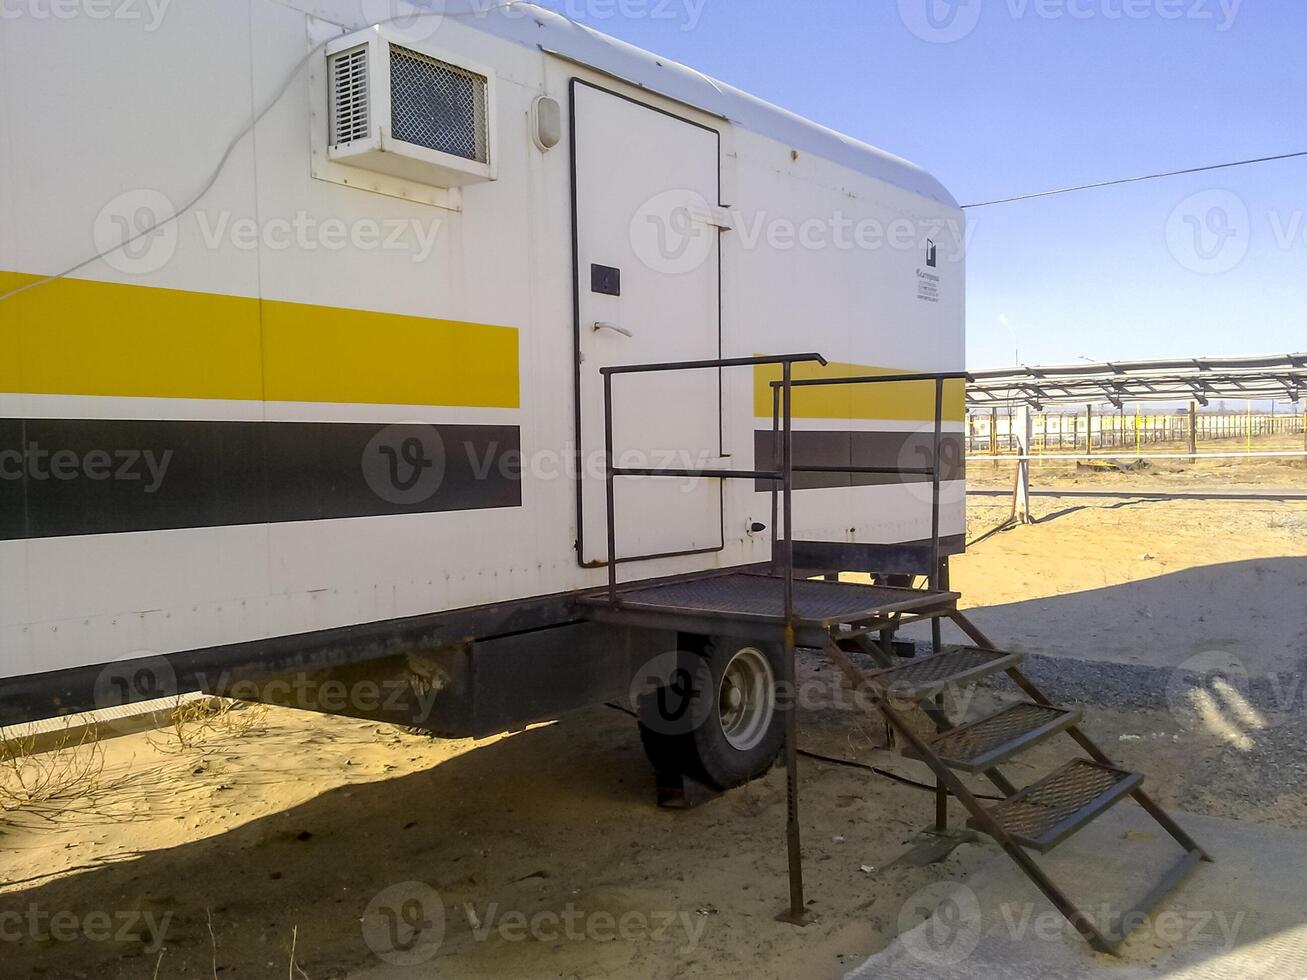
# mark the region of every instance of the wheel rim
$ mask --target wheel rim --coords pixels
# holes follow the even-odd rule
[[[718,694],[718,717],[723,732],[730,745],[738,751],[749,751],[762,742],[770,726],[775,708],[774,674],[769,661],[762,652],[754,648],[744,648],[734,656],[724,671]]]

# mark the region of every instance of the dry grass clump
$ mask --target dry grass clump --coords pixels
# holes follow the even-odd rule
[[[240,702],[222,698],[211,697],[177,702],[170,714],[170,726],[160,730],[162,738],[155,736],[150,739],[151,745],[161,750],[192,750],[213,742],[242,738],[266,729],[268,711],[265,705]]]
[[[105,764],[104,755],[94,730],[85,730],[77,734],[69,733],[50,750],[36,752],[36,736],[15,738],[0,743],[0,814],[29,812],[52,819],[59,813],[75,807],[89,796],[101,782]]]

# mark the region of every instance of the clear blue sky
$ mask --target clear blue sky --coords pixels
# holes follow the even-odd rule
[[[1049,188],[1307,149],[1307,3],[1294,0],[705,0],[543,0],[546,4],[623,39],[672,57],[806,116],[912,160],[938,176],[963,204]],[[975,225],[969,261],[968,360],[973,369],[1011,364],[1018,346],[1023,363],[1069,362],[1082,355],[1095,359],[1288,352],[1307,349],[1307,158],[968,212]],[[930,32],[920,11],[935,2],[942,32]],[[924,40],[908,28],[908,19],[930,38],[971,30],[950,43]]]

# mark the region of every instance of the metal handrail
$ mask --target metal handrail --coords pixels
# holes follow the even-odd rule
[[[939,555],[940,505],[940,460],[944,382],[963,375],[905,375],[886,377],[793,380],[793,364],[812,361],[827,367],[828,362],[820,353],[604,367],[599,370],[604,379],[605,465],[608,545],[608,596],[610,605],[619,606],[616,528],[615,478],[640,476],[768,480],[772,485],[773,569],[777,558],[778,495],[783,502],[785,537],[780,550],[784,600],[783,683],[792,691],[796,682],[796,621],[794,595],[793,486],[794,472],[907,473],[907,468],[892,470],[881,467],[795,467],[793,461],[793,388],[801,386],[880,383],[895,380],[935,380],[934,464],[928,469],[913,469],[913,473],[930,473],[933,486],[931,569],[930,582],[933,590],[938,584],[942,566]],[[773,457],[779,442],[779,459],[774,470],[616,468],[614,462],[613,405],[612,379],[615,375],[769,365],[782,365],[782,380],[773,383]],[[787,847],[790,869],[790,907],[793,915],[800,916],[805,908],[802,885],[797,770],[797,705],[789,705],[785,713],[785,756],[787,775]],[[935,643],[939,647],[939,621],[935,618]]]
[[[608,601],[614,606],[619,604],[617,572],[622,561],[617,558],[616,531],[615,479],[619,477],[665,477],[768,480],[781,483],[786,503],[787,523],[792,513],[792,426],[789,386],[793,383],[792,368],[794,363],[809,362],[827,366],[827,360],[819,353],[798,354],[612,366],[599,369],[604,380],[605,462],[608,556]],[[773,437],[782,433],[785,446],[783,465],[773,471],[714,469],[679,469],[617,468],[614,463],[612,378],[617,375],[638,374],[775,365],[782,365],[785,409],[785,422],[783,431],[774,426]],[[786,624],[793,625],[793,548],[787,532],[785,603]]]
[[[942,569],[940,535],[941,515],[941,455],[944,385],[949,380],[973,381],[969,372],[942,372],[937,373],[884,374],[846,377],[804,379],[790,382],[788,388],[863,385],[924,382],[931,381],[935,383],[935,393],[932,465],[927,468],[838,467],[810,466],[795,467],[794,472],[806,472],[893,475],[929,475],[932,481],[932,510],[928,588],[938,590],[941,585]],[[772,381],[774,420],[780,396],[780,382]],[[935,620],[935,648],[939,647],[938,624]],[[776,516],[775,492],[773,491],[773,524]],[[787,520],[785,533],[790,536],[790,526]]]

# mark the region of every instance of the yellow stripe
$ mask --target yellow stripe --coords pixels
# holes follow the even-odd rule
[[[830,386],[794,389],[793,416],[797,419],[915,421],[933,422],[935,410],[935,386],[932,381],[862,385]],[[825,377],[846,377],[902,374],[918,372],[861,365],[833,363],[824,368],[814,363],[794,364],[794,379],[801,380]],[[755,417],[771,419],[773,410],[772,382],[781,380],[783,370],[778,366],[755,366],[754,381]],[[946,382],[944,392],[944,421],[961,422],[965,417],[965,382],[958,380]]]
[[[67,279],[35,287],[0,302],[0,391],[9,393],[520,408],[518,331],[514,328],[139,286]],[[0,295],[36,281],[41,277],[0,272]]]

